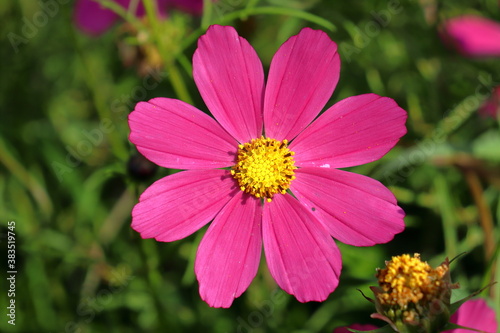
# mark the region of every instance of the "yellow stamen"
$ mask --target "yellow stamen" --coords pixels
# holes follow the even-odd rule
[[[293,155],[295,153],[287,148],[288,140],[279,141],[274,139],[261,137],[239,146],[236,164],[232,168],[231,173],[238,182],[241,190],[258,198],[265,198],[269,203],[274,195],[278,193],[285,194],[291,183],[295,178],[294,171],[295,169]]]
[[[393,257],[392,260],[386,263],[386,268],[378,270],[377,275],[380,286],[384,292],[376,295],[382,305],[397,306],[405,310],[410,303],[417,304],[420,302],[428,302],[439,297],[441,295],[443,288],[442,280],[448,270],[448,266],[442,265],[434,269],[426,262],[421,262],[419,254],[415,254],[413,258],[409,254]]]

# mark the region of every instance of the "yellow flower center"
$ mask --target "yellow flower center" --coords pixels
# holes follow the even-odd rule
[[[445,286],[443,279],[448,270],[448,266],[444,264],[434,269],[426,262],[421,262],[419,254],[415,254],[413,258],[407,254],[393,257],[392,260],[386,263],[386,268],[378,270],[377,275],[380,286],[384,292],[376,295],[382,305],[397,306],[402,309],[406,309],[409,303],[417,304],[420,302],[428,302],[440,297]]]
[[[293,155],[295,153],[287,148],[288,140],[279,141],[274,139],[261,137],[246,143],[239,146],[236,164],[232,168],[231,173],[238,182],[241,190],[258,198],[265,198],[269,203],[274,195],[278,193],[285,194],[291,183],[295,178],[294,171],[295,169]]]

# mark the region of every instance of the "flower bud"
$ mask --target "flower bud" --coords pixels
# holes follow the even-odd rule
[[[427,332],[439,332],[448,322],[451,314],[450,305],[451,289],[459,288],[457,284],[452,284],[450,279],[448,258],[434,270],[427,262],[420,261],[420,255],[415,253],[413,257],[407,254],[394,257],[386,263],[386,268],[377,270],[376,276],[380,287],[370,287],[374,293],[377,313],[372,315],[373,318],[381,319],[389,323],[395,331],[400,332],[422,333]]]

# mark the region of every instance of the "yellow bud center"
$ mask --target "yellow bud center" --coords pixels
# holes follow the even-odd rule
[[[386,268],[378,270],[377,275],[380,287],[384,292],[376,295],[382,305],[395,306],[405,310],[411,302],[415,305],[421,302],[429,302],[434,299],[439,298],[445,286],[443,279],[448,270],[448,266],[444,264],[434,269],[426,262],[421,262],[419,254],[415,254],[413,258],[409,254],[393,257],[391,261],[386,262]]]
[[[232,167],[231,173],[238,182],[241,190],[258,198],[264,198],[270,202],[275,194],[279,193],[285,194],[291,183],[295,178],[294,171],[295,169],[293,155],[295,153],[287,148],[288,140],[279,141],[274,139],[261,137],[257,139],[253,139],[245,144],[239,145],[236,164]]]

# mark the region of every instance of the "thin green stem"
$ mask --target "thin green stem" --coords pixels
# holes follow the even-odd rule
[[[191,62],[186,56],[184,53],[180,53],[177,58],[181,66],[189,77],[192,79],[193,77],[193,73],[192,75],[193,68]]]
[[[255,7],[259,0],[249,0],[247,4],[246,9],[251,9]]]
[[[227,24],[237,19],[243,20],[249,16],[260,15],[285,15],[300,18],[319,25],[330,31],[335,31],[336,27],[331,22],[316,15],[291,8],[287,8],[274,6],[258,7],[252,7],[248,6],[244,9],[227,14],[216,20],[211,24],[218,24],[222,25]],[[181,48],[181,52],[183,51],[195,42],[206,30],[203,26],[202,26],[187,37]]]
[[[96,67],[97,65],[90,60],[86,53],[75,38],[76,48],[84,68],[84,78],[91,93],[94,105],[101,121],[109,122],[115,120],[114,116],[113,116],[104,91],[100,87],[101,77],[98,78],[96,73],[100,73],[101,69]],[[116,157],[122,160],[126,159],[128,155],[128,150],[118,130],[113,130],[107,134],[112,151]]]
[[[144,26],[142,22],[135,16],[135,9],[137,6],[139,0],[134,0],[130,8],[132,10],[127,10],[123,7],[114,1],[108,0],[92,0],[97,2],[104,7],[111,10],[133,26],[137,31],[143,30]]]
[[[162,34],[160,21],[157,15],[157,9],[154,2],[151,0],[143,0],[143,2],[148,20],[151,26],[153,36],[161,56],[165,68],[168,74],[168,77],[178,98],[190,104],[193,103],[192,99],[181,75],[178,69],[175,65],[175,55],[173,56],[169,53],[165,44]]]
[[[203,13],[201,23],[201,27],[206,30],[210,24],[212,18],[213,6],[213,0],[203,0]]]
[[[442,174],[438,174],[434,182],[437,199],[438,208],[441,212],[445,245],[445,252],[448,257],[455,257],[458,253],[458,239],[455,231],[456,227],[456,219],[455,212],[446,180]]]

